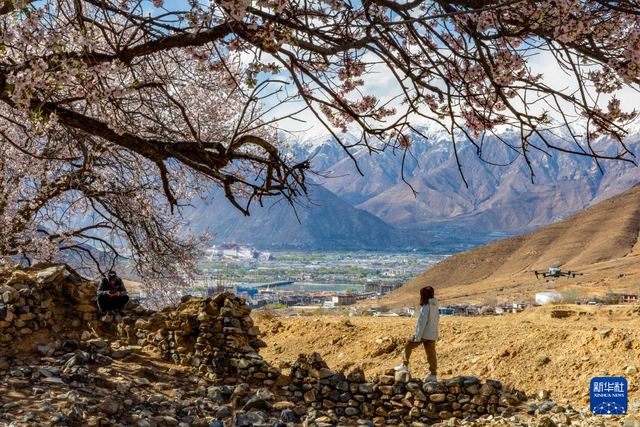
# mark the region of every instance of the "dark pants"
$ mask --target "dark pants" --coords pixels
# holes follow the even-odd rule
[[[129,301],[129,297],[125,295],[121,296],[116,296],[110,297],[106,295],[102,295],[97,297],[97,303],[99,308],[103,313],[110,310],[119,310],[124,308]]]

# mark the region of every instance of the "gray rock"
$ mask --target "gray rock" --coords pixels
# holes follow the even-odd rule
[[[173,426],[171,427],[176,426],[179,424],[178,420],[173,417],[169,416],[164,416],[162,419],[162,425]]]
[[[33,421],[35,418],[35,414],[32,412],[28,412],[23,415],[22,421],[25,422]]]
[[[252,427],[256,425],[262,424],[268,419],[267,415],[261,412],[255,412],[251,412],[243,413],[239,413],[236,415],[237,425],[244,426],[250,426]]]
[[[225,400],[222,393],[221,389],[217,387],[209,387],[207,391],[207,396],[210,400],[219,405],[220,405],[224,404]]]
[[[97,409],[102,412],[108,415],[115,415],[119,412],[120,406],[116,401],[109,398],[105,398],[102,402],[97,405]]]
[[[0,287],[0,296],[2,300],[5,304],[9,304],[13,303],[19,299],[20,298],[20,294],[13,287],[5,286],[4,287]]]
[[[349,389],[349,383],[346,381],[340,381],[336,384],[335,388],[338,390],[343,391],[348,391]]]
[[[352,371],[347,374],[347,380],[351,382],[364,382],[365,380],[365,376],[364,371],[360,368],[354,368]]]
[[[611,329],[604,329],[599,332],[602,339],[606,338],[610,333],[613,330]]]
[[[440,389],[440,385],[438,383],[434,382],[428,382],[423,385],[423,389],[425,393],[434,393],[438,391]]]
[[[447,380],[444,382],[447,387],[461,387],[463,384],[466,378],[458,376],[460,377],[455,377]]]
[[[557,427],[557,424],[552,420],[548,417],[543,417],[538,420],[537,427]]]
[[[111,353],[111,357],[114,359],[121,359],[126,357],[130,355],[134,352],[134,350],[129,348],[129,349],[116,350]]]
[[[640,427],[640,421],[633,415],[630,414],[625,417],[623,424],[624,427]]]
[[[271,404],[265,400],[261,398],[252,398],[247,401],[243,408],[243,410],[248,411],[251,409],[271,410]]]
[[[221,406],[217,409],[216,413],[216,417],[219,419],[226,419],[232,417],[233,415],[232,411],[226,406]]]
[[[517,405],[519,401],[516,397],[511,394],[507,393],[502,393],[499,399],[499,404],[502,406],[506,407],[510,406]]]
[[[86,352],[82,351],[78,351],[74,356],[69,359],[65,365],[68,367],[78,366],[83,365],[90,361],[91,360],[91,356]]]
[[[414,382],[410,382],[406,384],[406,388],[413,393],[417,391],[418,390],[422,390],[420,384]]]
[[[92,359],[97,363],[101,364],[102,365],[109,365],[113,363],[113,359],[107,356],[100,354],[97,353],[92,355]]]
[[[371,383],[361,383],[363,384],[359,384],[358,389],[360,393],[365,394],[373,393],[373,384]]]
[[[109,324],[114,321],[115,317],[112,315],[108,314],[103,316],[99,319],[104,323]]]
[[[52,355],[54,350],[48,345],[43,345],[41,346],[37,346],[37,351],[43,356],[50,356]]]
[[[334,371],[327,368],[321,368],[319,371],[319,377],[322,379],[326,378],[331,377],[337,373],[337,372]]]
[[[108,341],[103,339],[97,338],[95,339],[90,339],[86,341],[86,344],[91,347],[97,349],[102,349],[109,348],[110,345]]]
[[[483,385],[482,385],[479,391],[479,393],[483,396],[490,396],[497,393],[497,390],[489,384],[488,383]]]
[[[440,402],[444,402],[446,399],[446,395],[443,393],[437,393],[429,396],[430,401],[438,403]]]
[[[157,403],[161,402],[165,400],[165,396],[163,394],[157,393],[153,393],[155,394],[152,394],[148,397],[147,402],[152,403]]]
[[[488,379],[490,380],[486,380],[486,384],[488,384],[494,388],[494,389],[498,390],[502,389],[502,384],[498,381]]]
[[[60,413],[53,415],[50,419],[51,423],[55,424],[53,425],[66,421],[66,417],[64,414]]]
[[[297,415],[290,409],[285,409],[281,411],[280,419],[281,421],[287,423],[298,423],[299,419]]]
[[[401,383],[405,384],[411,381],[411,374],[407,371],[402,370],[400,371],[396,371],[395,374],[395,382],[397,383]]]
[[[360,412],[358,408],[354,407],[348,407],[346,408],[345,409],[345,414],[348,416],[354,416],[359,414]]]
[[[549,411],[554,407],[556,406],[556,403],[552,401],[547,401],[544,401],[538,405],[538,409],[542,410],[543,411]]]
[[[35,279],[36,283],[42,285],[54,282],[60,280],[66,271],[66,266],[62,265],[51,266],[40,271],[36,274]]]
[[[137,377],[139,378],[135,378],[134,381],[138,386],[148,386],[150,385],[150,381],[147,379],[143,377]]]
[[[61,348],[61,350],[65,353],[69,353],[74,352],[79,349],[80,345],[80,343],[76,340],[69,339],[64,342]]]
[[[63,380],[61,378],[55,377],[46,377],[42,379],[41,382],[47,384],[58,384],[62,385],[65,384]]]

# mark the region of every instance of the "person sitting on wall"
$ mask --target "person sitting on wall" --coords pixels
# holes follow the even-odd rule
[[[97,293],[97,304],[100,310],[104,313],[122,310],[129,301],[129,296],[121,278],[118,277],[115,271],[112,270],[108,272],[107,277],[101,279]]]

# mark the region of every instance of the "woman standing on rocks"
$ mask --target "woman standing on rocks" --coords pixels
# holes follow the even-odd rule
[[[436,342],[439,338],[438,333],[438,324],[439,318],[438,301],[435,297],[434,287],[428,286],[420,289],[420,303],[421,307],[414,335],[408,338],[404,351],[403,363],[395,367],[395,370],[402,370],[407,371],[411,352],[422,343],[425,349],[429,365],[430,374],[425,381],[437,381],[437,369]]]

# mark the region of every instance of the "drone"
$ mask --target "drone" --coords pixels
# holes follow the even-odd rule
[[[544,278],[551,277],[559,277],[563,276],[569,278],[574,278],[578,275],[582,275],[582,273],[578,273],[574,271],[563,271],[559,268],[549,268],[549,270],[540,272],[541,271],[533,271],[538,279],[540,275]]]

